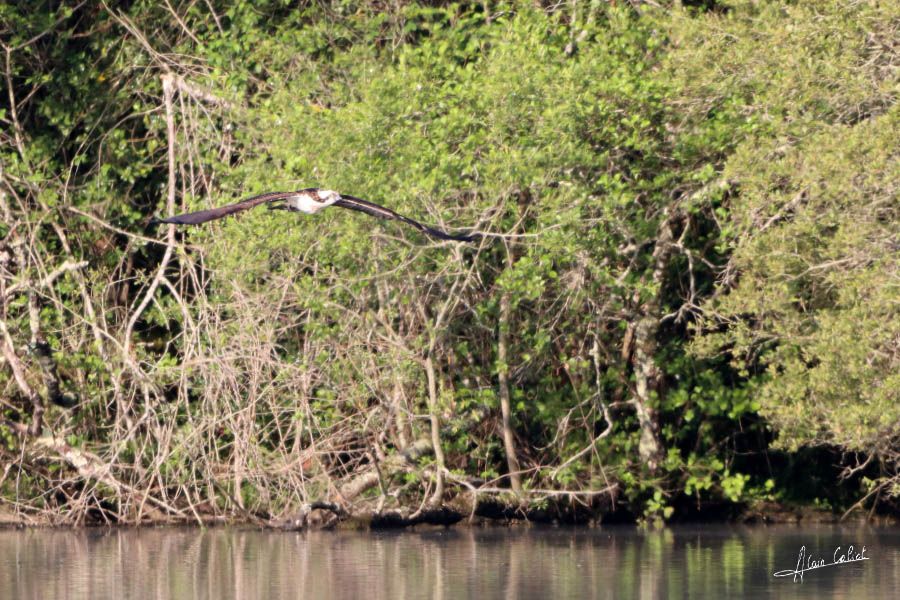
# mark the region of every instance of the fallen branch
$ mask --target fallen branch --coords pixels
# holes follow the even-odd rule
[[[183,518],[187,518],[184,512],[163,501],[148,494],[141,492],[118,480],[110,473],[111,467],[99,457],[87,451],[72,447],[62,439],[53,437],[41,437],[34,440],[35,446],[52,452],[55,456],[50,458],[61,459],[75,469],[79,476],[86,480],[96,481],[110,487],[117,493],[125,492],[136,497],[140,497],[162,509]]]
[[[385,511],[348,512],[339,503],[315,502],[302,506],[299,512],[286,519],[269,522],[270,527],[289,530],[303,530],[311,525],[311,515],[314,510],[323,510],[332,513],[332,518],[315,524],[322,527],[331,527],[341,520],[346,520],[371,529],[385,529],[410,527],[418,525],[432,525],[451,526],[467,518],[508,521],[521,520],[542,523],[548,523],[561,521],[575,523],[585,522],[595,517],[596,500],[607,496],[611,498],[617,489],[616,484],[599,490],[570,491],[552,490],[523,490],[522,496],[517,496],[508,488],[483,487],[475,489],[476,493],[467,500],[462,496],[438,507],[427,506],[413,512],[408,506]],[[550,497],[558,502],[544,503]],[[502,497],[511,498],[511,502],[504,501]],[[489,498],[478,498],[484,494]]]
[[[416,441],[400,452],[387,458],[379,469],[389,477],[405,467],[413,465],[418,459],[432,452],[433,448],[431,440],[424,438]],[[341,487],[339,494],[341,501],[345,503],[349,502],[367,490],[377,485],[379,480],[379,470],[374,467],[372,469],[360,475]]]

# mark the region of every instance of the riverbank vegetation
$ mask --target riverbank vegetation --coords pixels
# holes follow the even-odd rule
[[[366,514],[384,524],[452,520],[461,515],[663,520],[761,514],[770,506],[814,507],[843,514],[897,513],[900,490],[900,208],[898,184],[900,6],[890,2],[477,2],[93,1],[8,3],[0,7],[3,85],[0,101],[0,507],[21,523],[59,523],[247,520],[305,525],[311,513],[330,520]],[[221,205],[258,192],[313,186],[354,194],[447,230],[487,232],[476,245],[433,241],[412,230],[334,209],[309,218],[261,210],[185,231],[151,225],[151,216]]]

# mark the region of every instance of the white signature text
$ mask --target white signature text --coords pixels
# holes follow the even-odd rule
[[[784,570],[774,573],[774,577],[786,577],[793,576],[793,582],[803,581],[803,576],[805,572],[826,567],[863,561],[871,559],[866,554],[866,548],[864,545],[861,550],[851,545],[844,551],[839,545],[835,550],[832,558],[832,562],[827,563],[824,558],[817,558],[806,554],[806,546],[801,547],[795,569],[789,570]]]

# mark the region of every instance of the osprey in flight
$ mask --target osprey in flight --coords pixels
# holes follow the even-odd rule
[[[356,197],[340,194],[334,191],[315,188],[307,188],[292,192],[271,192],[258,195],[230,205],[178,215],[162,219],[155,219],[155,222],[173,224],[198,224],[217,219],[264,204],[270,209],[297,211],[309,214],[314,214],[325,208],[333,205],[361,212],[383,219],[401,221],[433,237],[443,240],[469,242],[479,240],[481,236],[478,232],[465,235],[454,235],[422,224],[389,209]]]

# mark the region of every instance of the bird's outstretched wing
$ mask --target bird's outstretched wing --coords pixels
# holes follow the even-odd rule
[[[421,231],[437,239],[467,242],[472,242],[481,239],[481,234],[473,233],[466,235],[455,235],[430,227],[397,213],[392,210],[356,197],[341,194],[341,199],[334,203],[335,206],[357,211],[379,218],[389,220],[397,220],[412,226]]]
[[[267,192],[229,205],[177,215],[162,219],[154,219],[155,223],[186,224],[194,225],[221,218],[234,213],[249,209],[261,204],[285,199],[297,194],[297,192]]]

